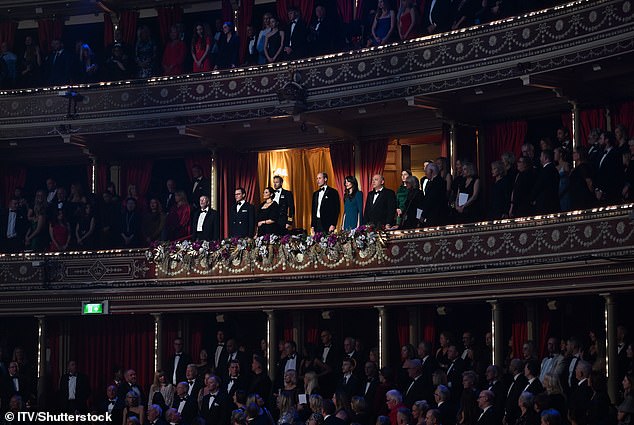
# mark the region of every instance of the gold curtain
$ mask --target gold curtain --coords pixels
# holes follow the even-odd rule
[[[260,152],[258,159],[258,172],[260,193],[268,186],[272,186],[273,177],[278,174],[284,178],[284,188],[293,192],[296,212],[294,222],[294,227],[310,230],[312,199],[312,194],[317,188],[316,177],[319,172],[326,172],[329,177],[328,185],[336,188],[329,148],[313,148],[309,149],[293,149],[277,151]]]

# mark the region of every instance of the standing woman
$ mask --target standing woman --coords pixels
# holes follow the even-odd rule
[[[191,210],[185,192],[181,190],[175,193],[175,199],[176,203],[172,208],[167,217],[166,224],[168,239],[172,241],[184,238],[190,234],[190,220]]]
[[[462,165],[463,176],[465,180],[460,184],[458,196],[456,198],[456,204],[455,208],[458,213],[459,222],[466,223],[477,221],[480,217],[480,179],[475,172],[475,166],[470,162],[465,161]],[[463,200],[466,194],[466,202]],[[461,203],[461,198],[463,198]]]
[[[363,197],[361,192],[359,191],[357,179],[353,176],[346,176],[344,180],[344,185],[345,189],[344,194],[344,207],[343,230],[351,230],[363,225]]]
[[[576,146],[573,151],[573,159],[577,165],[570,171],[569,182],[570,206],[572,210],[588,209],[596,206],[596,198],[594,192],[594,178],[595,172],[594,168],[590,163],[588,159],[588,149],[582,146]]]
[[[279,235],[280,231],[277,221],[279,217],[279,205],[274,200],[275,196],[275,192],[272,187],[266,187],[263,192],[263,197],[265,201],[261,203],[257,213],[257,235],[260,236],[267,234]]]
[[[439,157],[435,160],[435,164],[438,166],[439,172],[439,176],[445,181],[446,189],[446,193],[447,199],[453,199],[452,194],[453,181],[453,177],[450,172],[449,162],[446,157]]]
[[[46,245],[48,237],[48,233],[46,231],[46,205],[46,196],[44,190],[37,190],[33,208],[29,210],[27,215],[30,225],[25,238],[25,249],[38,252],[43,251]]]
[[[270,31],[266,34],[265,39],[265,47],[264,52],[268,63],[272,63],[277,61],[280,57],[283,48],[285,37],[285,32],[279,29],[279,23],[275,17],[271,17],[269,21],[270,27]]]
[[[396,24],[396,19],[395,14],[390,5],[389,0],[379,0],[376,14],[372,25],[371,38],[368,42],[368,47],[383,45],[389,43],[394,32]]]
[[[420,220],[417,216],[417,210],[422,209],[423,195],[419,188],[419,180],[414,176],[409,176],[406,180],[407,197],[403,211],[401,229],[412,229],[418,227]]]
[[[234,26],[232,22],[224,22],[222,29],[223,32],[218,43],[218,50],[217,62],[215,65],[214,69],[224,69],[235,68],[239,62],[239,52],[240,42],[238,37],[235,32]]]
[[[170,76],[181,75],[184,71],[183,66],[186,53],[186,45],[180,38],[180,34],[177,26],[173,25],[170,29],[170,35],[169,33],[170,40],[166,43],[163,55],[162,63],[163,75]]]
[[[147,25],[143,25],[138,32],[138,40],[135,49],[135,57],[138,70],[138,78],[148,78],[156,75],[157,55],[157,45],[152,41],[149,27]]]
[[[559,182],[559,188],[560,210],[563,211],[568,211],[571,209],[570,188],[570,175],[571,169],[570,152],[558,146],[554,151],[554,157],[560,177]]]
[[[263,15],[263,19],[262,28],[258,35],[257,42],[258,60],[258,64],[267,64],[267,59],[265,53],[266,40],[266,36],[271,30],[270,24],[270,20],[272,17],[271,13],[268,12]]]
[[[68,247],[70,242],[71,236],[70,226],[65,216],[63,209],[58,209],[56,219],[49,224],[49,233],[51,240],[50,251],[59,251],[57,252],[65,251]]]
[[[207,27],[200,23],[196,25],[192,38],[191,47],[191,53],[193,61],[193,72],[204,72],[209,71],[212,69],[210,57],[212,42]]]
[[[402,228],[402,217],[405,211],[406,202],[408,195],[408,190],[406,184],[406,179],[412,175],[411,170],[402,170],[401,175],[402,184],[398,188],[396,192],[397,206],[396,210],[397,214],[396,224]]]
[[[420,18],[415,0],[401,0],[401,5],[399,9],[398,24],[398,31],[401,40],[406,40],[418,37],[420,34],[419,25],[420,27]]]

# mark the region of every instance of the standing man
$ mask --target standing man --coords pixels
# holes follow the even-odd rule
[[[60,378],[59,392],[61,405],[66,413],[72,414],[77,413],[88,413],[87,401],[90,394],[90,388],[88,378],[85,374],[78,372],[76,361],[70,360],[67,366],[67,373]]]
[[[428,181],[426,191],[423,200],[423,211],[421,219],[427,226],[436,226],[444,224],[448,215],[447,204],[447,200],[446,181],[439,176],[439,167],[434,163],[429,163],[425,168],[426,177]]]
[[[171,356],[168,364],[170,372],[169,376],[173,385],[177,385],[179,382],[186,381],[186,369],[188,364],[192,363],[191,357],[187,354],[183,352],[184,343],[182,338],[178,337],[173,340],[174,351],[174,355]]]
[[[234,195],[236,203],[233,207],[230,207],[229,224],[229,237],[252,237],[255,230],[255,207],[246,201],[246,190],[242,187],[240,187],[235,190]]]
[[[531,198],[535,214],[546,214],[559,212],[560,207],[559,202],[559,173],[554,164],[554,155],[553,151],[549,149],[545,149],[541,153],[540,159],[542,167],[538,171],[536,181],[532,191]]]
[[[168,179],[166,183],[166,187],[167,191],[164,194],[162,198],[163,207],[163,211],[167,214],[176,203],[175,197],[176,187],[176,182],[172,179]]]
[[[210,198],[206,195],[202,195],[199,200],[200,210],[194,213],[192,238],[195,240],[202,240],[211,241],[219,239],[219,220],[217,212],[210,205]]]
[[[200,196],[210,194],[210,181],[203,176],[202,168],[198,165],[193,165],[191,169],[192,179],[190,192],[189,196],[194,208],[199,208],[196,201],[200,199]]]
[[[307,38],[308,34],[307,28],[301,18],[299,10],[295,6],[288,9],[289,24],[286,33],[287,35],[284,40],[284,51],[288,60],[293,60],[302,58],[306,56],[307,46],[308,42]]]
[[[327,185],[328,180],[328,176],[324,171],[317,174],[317,182],[319,189],[313,193],[312,204],[312,210],[311,229],[312,233],[319,232],[333,232],[337,224],[340,212],[340,200],[339,195],[336,189],[332,188]]]
[[[280,215],[277,221],[281,234],[286,234],[292,228],[295,211],[293,192],[283,189],[283,185],[284,179],[280,176],[277,175],[273,177],[273,185],[275,196],[274,201],[278,203]]]
[[[396,197],[394,191],[384,187],[384,176],[377,174],[372,177],[372,185],[373,191],[368,194],[364,211],[364,218],[366,223],[374,226],[379,229],[383,229],[390,230],[395,221],[396,209]]]
[[[4,209],[0,215],[0,251],[4,252],[13,253],[18,252],[23,249],[24,239],[29,225],[25,209],[19,207],[17,198],[14,197],[9,200],[8,209]]]

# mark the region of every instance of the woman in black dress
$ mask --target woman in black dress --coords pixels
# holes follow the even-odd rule
[[[265,55],[268,63],[272,63],[278,61],[282,52],[284,41],[285,35],[284,31],[278,29],[278,22],[276,18],[271,17],[269,23],[271,30],[265,37]]]
[[[577,165],[571,170],[569,183],[569,189],[571,200],[571,208],[574,210],[587,209],[592,208],[597,204],[594,189],[594,181],[595,171],[593,166],[588,160],[588,153],[587,148],[578,145],[573,151],[573,159]]]
[[[265,200],[260,206],[257,213],[257,235],[273,234],[278,235],[281,233],[277,222],[279,217],[279,205],[274,201],[275,193],[272,187],[266,187],[263,193],[263,197]]]

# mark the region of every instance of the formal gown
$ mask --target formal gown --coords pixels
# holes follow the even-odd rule
[[[363,223],[363,216],[362,211],[363,209],[362,202],[363,194],[358,190],[352,198],[348,196],[344,197],[344,211],[345,217],[343,225],[344,230],[351,230],[357,227]]]
[[[257,232],[258,236],[267,234],[271,234],[280,235],[280,229],[277,221],[279,218],[279,206],[276,202],[272,202],[268,207],[264,207],[265,203],[261,204],[257,212],[257,222],[271,220],[274,222],[271,224],[264,224],[259,227]]]
[[[194,46],[194,57],[198,60],[202,57],[208,46],[209,48],[207,56],[203,61],[199,67],[195,61],[193,64],[193,72],[203,72],[210,71],[212,67],[210,58],[211,52],[211,41],[210,37],[205,37],[204,43],[202,39],[197,42]]]
[[[281,36],[278,30],[276,33],[269,36],[268,41],[268,42],[265,47],[266,47],[269,57],[273,58],[277,52],[281,45]],[[280,56],[278,56],[277,60],[279,60],[282,53],[280,53]]]
[[[594,179],[594,167],[589,163],[584,162],[577,165],[571,172],[569,178],[570,207],[574,210],[593,208],[597,202],[594,192],[589,189],[586,180],[587,179]]]
[[[183,65],[186,53],[186,46],[184,42],[179,40],[167,42],[164,51],[162,63],[164,67],[171,67],[169,71],[164,72],[164,75],[168,75],[173,76],[183,74]]]
[[[480,206],[480,197],[468,206],[463,209],[463,213],[459,214],[459,218],[460,222],[464,223],[468,223],[473,222],[479,220],[481,215]],[[466,193],[468,196],[468,200],[470,200],[474,193],[475,183],[479,180],[479,176],[473,176],[467,186],[466,181],[462,182],[459,188],[459,193]]]
[[[386,17],[378,18],[376,24],[374,33],[379,39],[383,41],[387,36],[389,32],[391,24],[391,16],[389,13]],[[375,45],[379,45],[373,37],[371,42]]]

